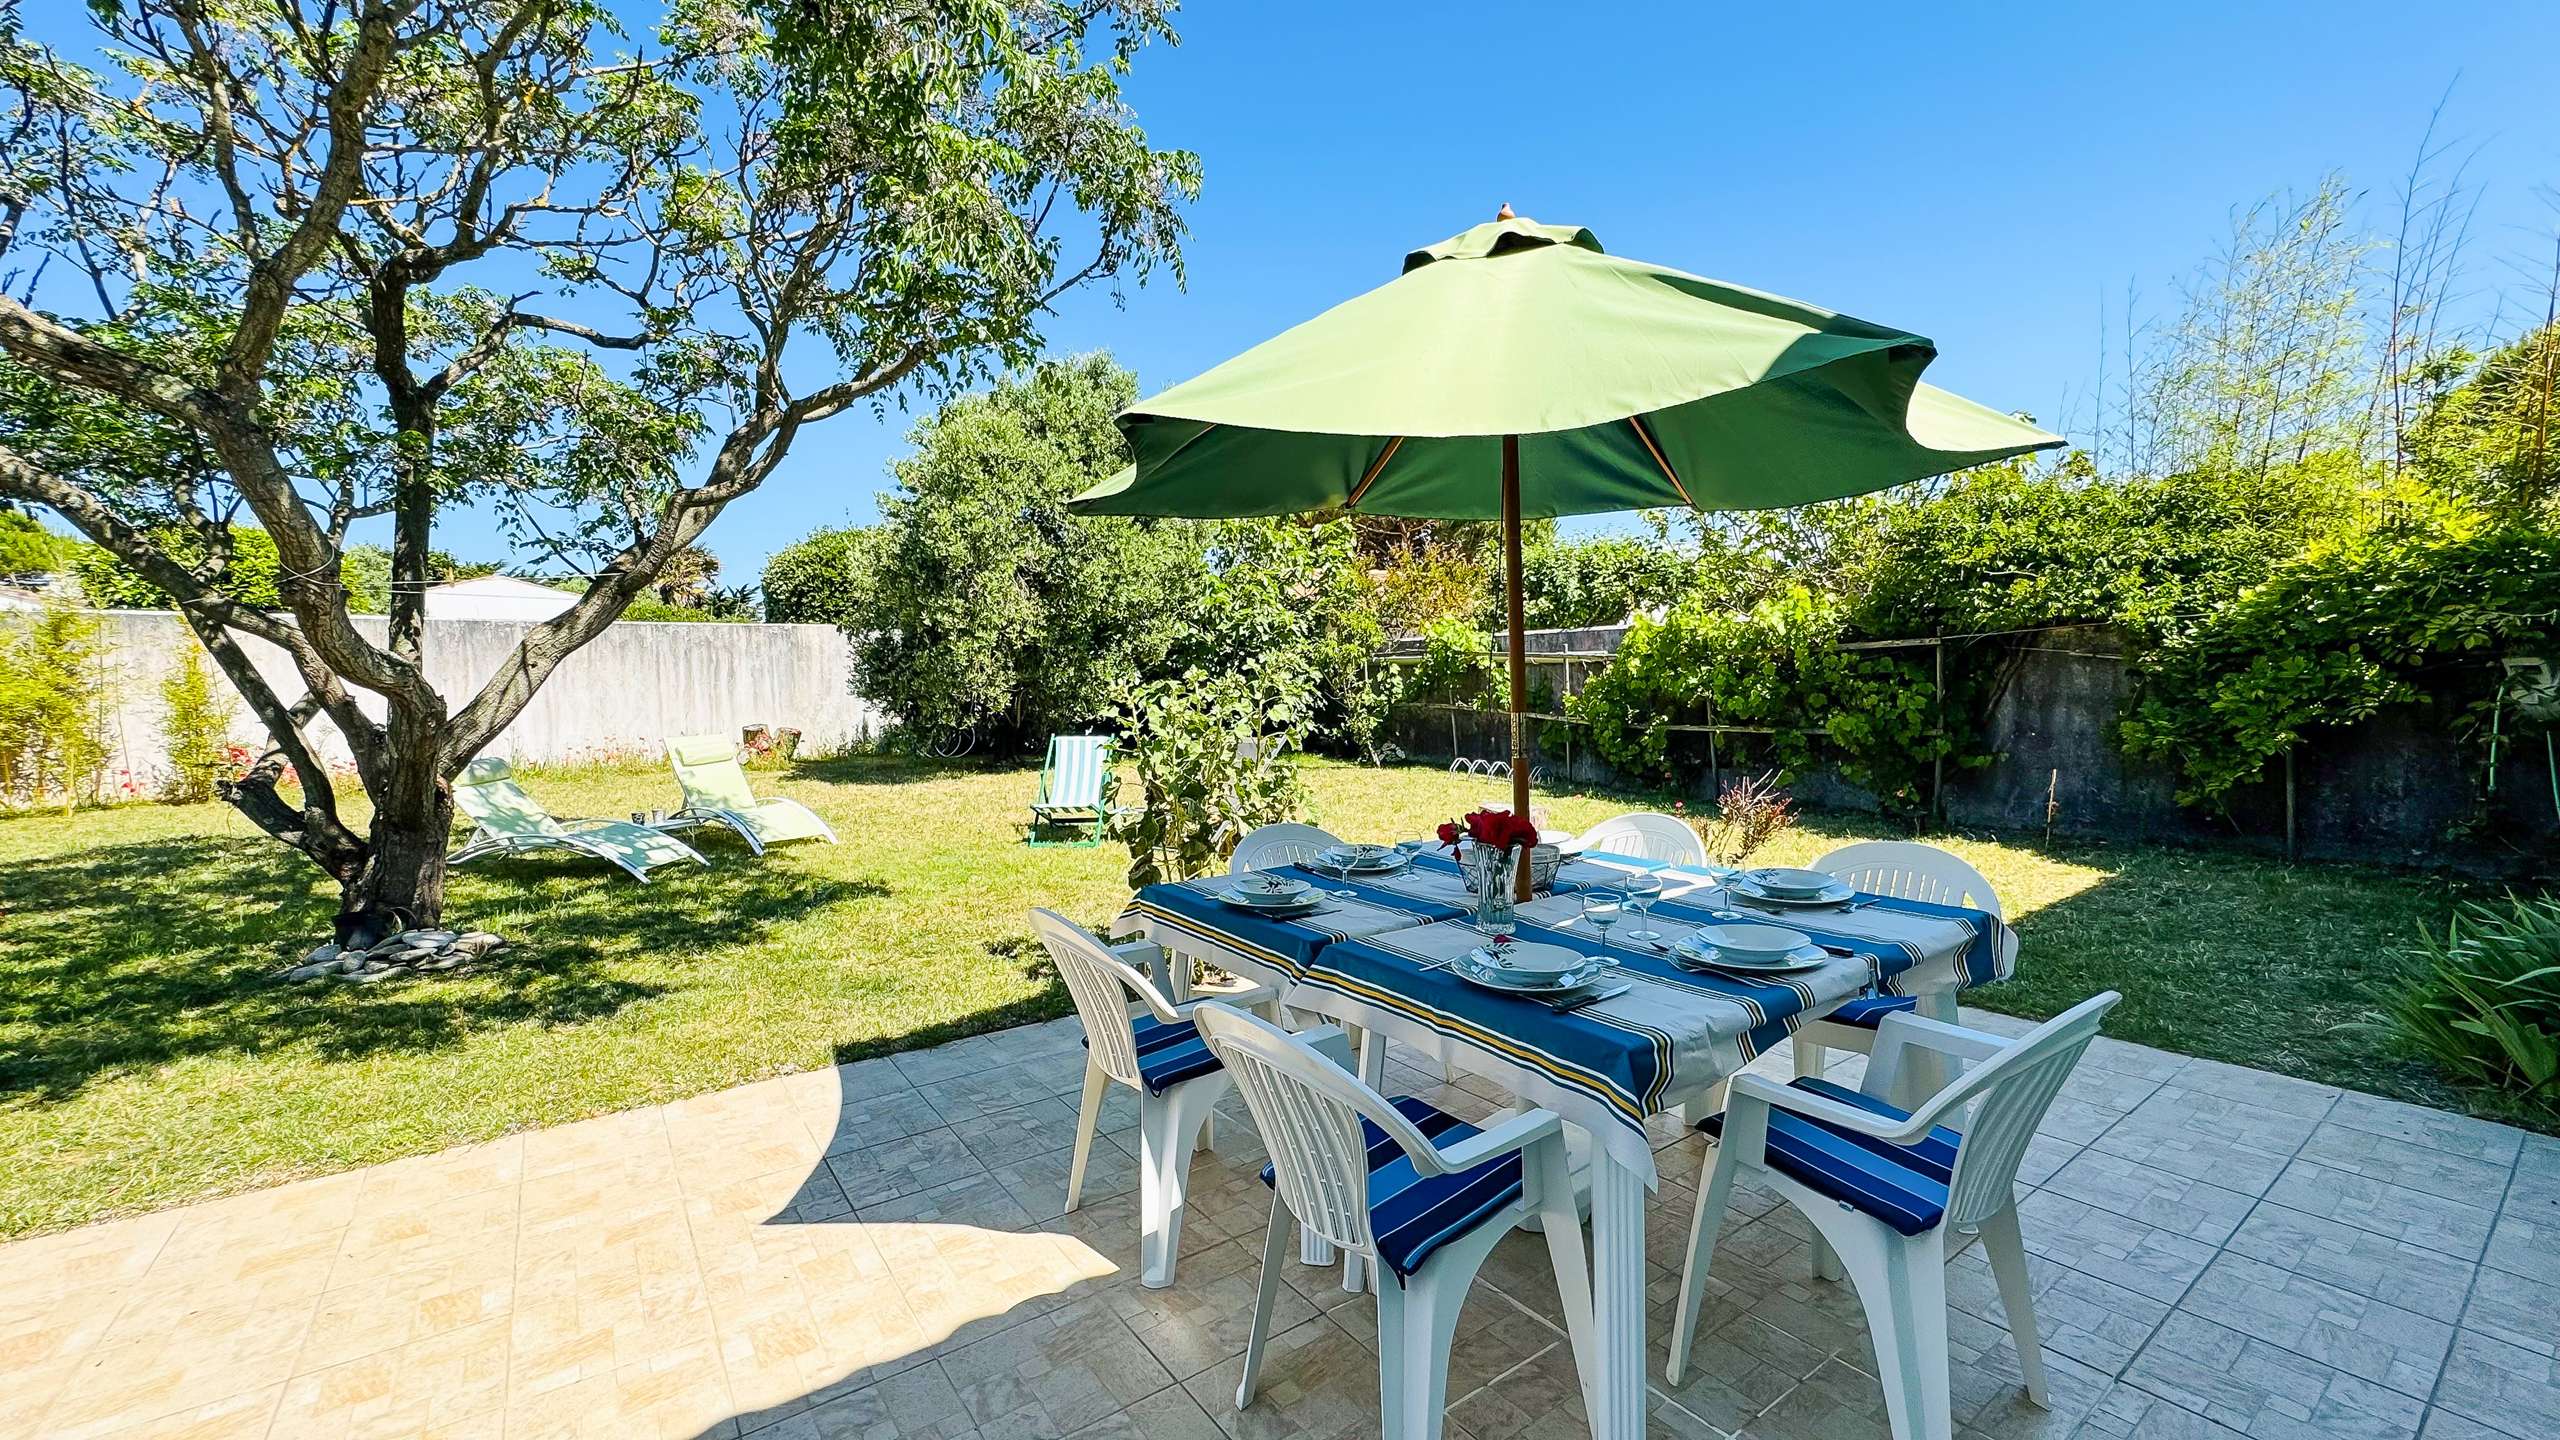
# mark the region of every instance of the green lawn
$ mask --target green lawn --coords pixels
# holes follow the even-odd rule
[[[1116,849],[1024,848],[1013,825],[1034,787],[1031,770],[938,769],[864,756],[756,777],[824,814],[848,843],[786,847],[756,861],[738,844],[706,840],[715,869],[670,871],[646,889],[593,863],[552,857],[484,862],[456,873],[448,917],[509,935],[519,947],[485,972],[369,985],[284,986],[263,978],[326,934],[330,888],[223,807],[145,807],[0,820],[0,1236],[21,1235],[331,1171],[1062,1013],[1068,1007],[1030,939],[1024,910],[1041,903],[1100,925],[1126,898]],[[2019,1014],[2046,1014],[2106,985],[2127,993],[2109,1031],[2126,1038],[2439,1104],[2463,1104],[2368,1033],[2344,1029],[2415,926],[2440,922],[2453,894],[2441,880],[2150,849],[2006,845],[1950,840],[1997,884],[2024,936],[2021,978],[1976,998]],[[1324,762],[1311,767],[1319,821],[1361,840],[1412,834],[1497,792],[1495,783],[1418,768],[1381,771]],[[561,815],[612,815],[675,802],[663,771],[535,775],[527,786]],[[1797,862],[1878,827],[1817,817],[1765,857]],[[1540,802],[1575,829],[1631,806],[1627,799],[1568,793]]]

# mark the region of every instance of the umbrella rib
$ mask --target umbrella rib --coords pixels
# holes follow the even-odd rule
[[[1683,503],[1693,510],[1697,508],[1696,503],[1650,434],[1640,416],[1629,416],[1629,423],[1649,453],[1679,496]]]
[[[1404,437],[1399,435],[1392,437],[1345,500],[1344,507],[1347,511],[1357,506],[1398,450]]]

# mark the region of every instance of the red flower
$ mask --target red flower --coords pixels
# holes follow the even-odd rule
[[[1454,848],[1461,835],[1498,850],[1508,850],[1516,846],[1531,846],[1538,842],[1538,831],[1532,822],[1507,810],[1487,808],[1470,812],[1459,822],[1443,823],[1438,832],[1443,842]]]

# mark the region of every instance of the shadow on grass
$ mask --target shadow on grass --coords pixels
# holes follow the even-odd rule
[[[477,969],[360,985],[326,982],[287,984],[270,977],[330,932],[335,886],[268,840],[232,837],[132,842],[14,863],[0,886],[9,921],[0,934],[0,1099],[57,1104],[97,1079],[199,1057],[305,1048],[329,1062],[450,1047],[481,1031],[586,1024],[681,987],[666,968],[719,962],[711,953],[828,906],[884,892],[878,885],[828,880],[775,864],[722,856],[714,869],[669,870],[647,887],[568,857],[525,857],[456,872],[449,891],[448,920],[486,926],[516,942],[510,951]]]
[[[1054,1018],[1070,1013],[1073,1005],[1053,961],[1033,936],[1028,932],[987,942],[983,948],[990,957],[1017,965],[1020,976],[1041,984],[1039,992],[1006,1004],[987,1007],[934,1024],[918,1026],[895,1034],[839,1043],[833,1047],[833,1060],[838,1065],[926,1048],[982,1034]]]
[[[977,775],[1016,767],[1020,761],[972,755],[943,761],[927,757],[873,753],[859,753],[827,758],[793,760],[779,772],[790,779],[859,786],[872,785],[890,786],[930,780]]]

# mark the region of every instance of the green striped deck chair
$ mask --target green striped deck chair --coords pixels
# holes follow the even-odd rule
[[[605,819],[557,820],[521,789],[505,759],[486,755],[472,760],[452,786],[457,805],[476,827],[472,840],[446,858],[454,866],[490,855],[557,849],[588,855],[612,863],[645,884],[652,867],[684,861],[707,866],[707,859],[680,839],[645,826]]]
[[[670,818],[670,823],[722,825],[734,831],[760,856],[767,845],[802,839],[823,839],[832,845],[838,838],[823,819],[796,800],[778,797],[760,800],[754,794],[742,766],[738,742],[724,735],[677,736],[666,743],[669,762],[682,791],[686,807]]]
[[[1110,797],[1114,784],[1111,737],[1100,735],[1052,736],[1039,780],[1039,791],[1031,806],[1032,819],[1027,838],[1032,845],[1059,844],[1099,845],[1103,840],[1104,823],[1112,812]]]

